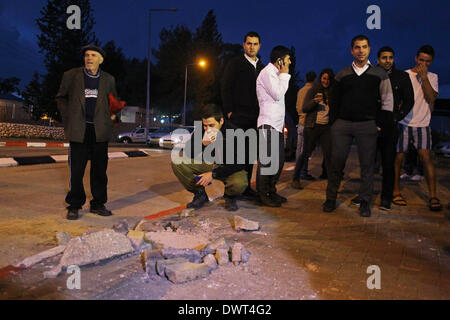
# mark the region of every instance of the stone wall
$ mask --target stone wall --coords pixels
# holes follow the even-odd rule
[[[0,123],[0,137],[12,137],[35,138],[40,138],[60,140],[65,140],[64,127],[53,127],[33,125],[22,124],[10,123]]]

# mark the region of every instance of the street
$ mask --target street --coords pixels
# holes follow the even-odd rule
[[[332,213],[322,213],[321,206],[325,198],[326,180],[306,181],[304,190],[290,189],[292,163],[286,163],[278,187],[280,193],[289,199],[281,208],[260,207],[248,201],[238,201],[239,210],[231,213],[225,210],[221,198],[224,185],[216,181],[207,188],[208,197],[215,199],[210,205],[196,211],[196,216],[190,219],[195,224],[205,226],[203,231],[213,240],[222,237],[231,243],[239,241],[251,252],[251,259],[244,265],[226,265],[215,270],[205,279],[176,284],[158,277],[148,277],[141,268],[138,255],[114,260],[97,265],[82,267],[82,283],[80,291],[66,289],[67,273],[55,279],[43,279],[42,273],[57,262],[54,258],[25,270],[0,278],[0,299],[235,299],[239,300],[256,299],[450,299],[450,268],[448,207],[450,176],[447,162],[437,158],[437,191],[445,209],[440,212],[430,212],[426,206],[427,192],[426,182],[402,184],[402,192],[409,204],[405,207],[394,206],[389,213],[378,210],[381,176],[376,176],[374,202],[371,218],[360,218],[357,209],[349,204],[359,188],[359,174],[357,155],[353,149],[346,168],[344,182],[339,194],[339,207]],[[60,163],[0,168],[0,268],[15,264],[27,257],[56,246],[55,232],[64,231],[75,237],[87,231],[111,227],[121,219],[127,219],[131,227],[145,217],[185,205],[193,196],[185,191],[172,172],[170,165],[170,151],[154,149],[147,157],[109,160],[108,170],[108,207],[115,215],[111,217],[101,217],[88,212],[88,203],[83,207],[81,219],[74,221],[66,220],[64,197],[68,189],[68,163]],[[235,232],[229,222],[236,215],[257,221],[262,225],[260,232]],[[367,267],[377,265],[381,272],[381,289],[368,289],[367,280],[371,275]],[[321,171],[321,158],[315,153],[310,163],[310,172],[317,177]],[[1,156],[14,153],[22,156],[36,151],[3,148]],[[90,197],[88,165],[85,176],[85,186],[88,202]],[[168,222],[175,217],[175,213],[154,219]],[[55,150],[44,149],[37,152],[41,155]],[[67,149],[59,148],[58,152],[64,153]]]

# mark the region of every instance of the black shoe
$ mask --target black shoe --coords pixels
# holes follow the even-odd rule
[[[281,202],[275,201],[271,198],[269,193],[265,194],[261,194],[260,192],[259,196],[261,204],[265,206],[274,207],[279,207],[281,206]]]
[[[229,211],[236,211],[238,210],[238,206],[236,202],[236,197],[225,197],[225,209]]]
[[[192,201],[186,205],[187,208],[191,208],[198,209],[202,207],[207,203],[209,202],[208,196],[204,190],[194,193],[194,197]]]
[[[276,193],[271,193],[270,192],[269,197],[276,202],[284,203],[287,202],[287,198],[284,197]]]
[[[242,197],[243,199],[252,201],[259,200],[259,197],[257,192],[255,191],[250,187],[248,187],[244,192],[242,195]]]
[[[110,210],[106,209],[107,208],[103,205],[101,206],[91,206],[90,208],[90,212],[93,213],[97,214],[101,216],[112,216],[113,214]]]
[[[371,216],[371,212],[369,204],[367,201],[361,200],[360,206],[359,210],[361,218],[362,217],[369,217]]]
[[[79,217],[79,212],[78,214],[79,209],[71,207],[68,207],[67,218],[69,220],[77,220]]]
[[[361,202],[362,200],[359,196],[359,195],[357,196],[351,200],[351,204],[356,206],[359,207],[360,207]]]
[[[292,188],[300,190],[304,188],[301,186],[300,179],[295,179],[295,177],[292,181],[291,186]]]
[[[390,211],[391,209],[391,201],[387,200],[383,199],[385,200],[381,200],[380,206],[379,209],[381,210]]]
[[[317,179],[316,178],[309,174],[305,174],[307,175],[303,175],[302,174],[301,179],[313,181]]]
[[[322,210],[323,208],[323,212],[331,212],[335,210],[336,208],[336,201],[334,200],[328,200],[328,199],[323,203]]]

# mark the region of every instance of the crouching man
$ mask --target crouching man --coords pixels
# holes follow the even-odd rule
[[[237,145],[234,140],[230,150],[234,153],[231,161],[228,161],[225,151],[229,151],[227,147],[226,130],[229,126],[225,120],[220,107],[216,105],[210,104],[205,106],[201,112],[202,124],[201,133],[200,135],[197,128],[185,145],[184,150],[184,154],[180,161],[174,161],[174,153],[172,153],[172,168],[174,173],[185,188],[190,192],[194,194],[193,200],[187,204],[187,208],[193,208],[197,209],[203,207],[209,200],[205,190],[205,186],[209,185],[214,178],[223,182],[225,186],[224,196],[225,200],[225,208],[230,211],[236,211],[238,208],[236,201],[236,197],[241,196],[248,186],[247,174],[245,164],[237,164],[236,157],[237,153],[236,151]]]

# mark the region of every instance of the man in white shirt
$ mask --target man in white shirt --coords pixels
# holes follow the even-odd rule
[[[438,211],[442,209],[439,199],[436,196],[436,190],[435,169],[430,157],[430,152],[432,144],[431,137],[430,119],[434,108],[434,103],[438,95],[438,75],[427,71],[434,60],[434,49],[428,45],[424,45],[418,51],[415,57],[416,66],[410,70],[406,70],[410,77],[414,92],[414,106],[407,116],[399,123],[399,130],[400,134],[397,147],[397,153],[395,161],[395,183],[394,181],[393,203],[402,206],[406,206],[406,201],[400,193],[399,178],[400,174],[400,170],[404,155],[410,144],[414,145],[424,166],[426,178],[429,189],[429,209],[433,211]]]
[[[256,186],[262,204],[272,207],[279,207],[282,203],[288,201],[283,197],[276,193],[276,184],[282,171],[284,163],[284,146],[283,131],[285,115],[285,94],[288,88],[290,77],[289,73],[290,57],[290,53],[289,49],[283,46],[277,46],[272,49],[270,56],[270,62],[260,73],[257,79],[256,88],[260,111],[257,123],[260,138],[259,147],[258,168]],[[266,151],[270,161],[266,161],[264,151]],[[272,170],[274,163],[276,168],[275,172]]]

